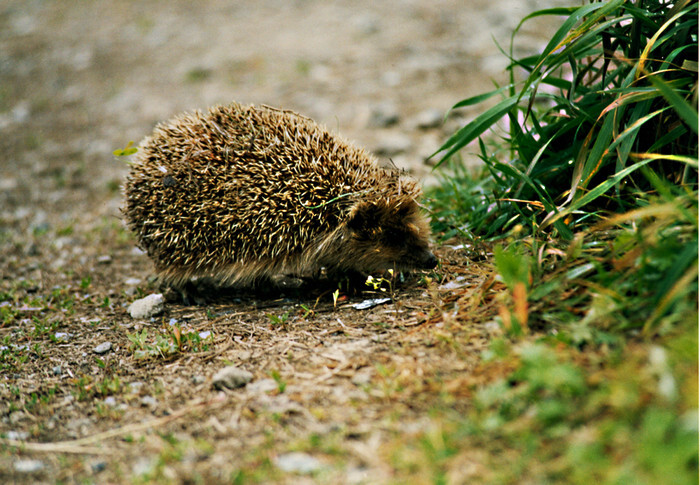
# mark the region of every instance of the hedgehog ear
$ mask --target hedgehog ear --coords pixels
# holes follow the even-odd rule
[[[407,201],[402,203],[398,206],[396,210],[396,214],[399,220],[403,220],[413,212],[415,204],[415,202],[411,201]]]
[[[359,232],[360,231],[364,231],[370,229],[379,225],[380,215],[380,211],[378,207],[371,203],[361,203],[354,206],[350,213],[349,217],[347,221],[347,225],[351,230]]]

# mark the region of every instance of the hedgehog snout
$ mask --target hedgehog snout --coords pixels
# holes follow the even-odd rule
[[[421,259],[419,260],[420,268],[427,270],[435,268],[438,264],[438,260],[436,256],[430,251],[426,250],[423,254]]]
[[[399,257],[394,263],[397,267],[406,270],[429,270],[435,268],[438,263],[438,259],[429,249],[414,247],[405,252],[402,257]]]

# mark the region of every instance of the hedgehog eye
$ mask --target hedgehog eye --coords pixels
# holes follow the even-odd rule
[[[402,246],[402,241],[406,239],[406,235],[401,232],[394,229],[386,229],[382,235],[382,239],[385,244],[389,246]]]

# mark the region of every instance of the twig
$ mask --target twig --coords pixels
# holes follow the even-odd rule
[[[39,443],[26,442],[21,440],[7,439],[0,438],[0,443],[5,446],[9,446],[18,448],[23,451],[58,453],[91,454],[113,454],[114,450],[107,448],[92,447],[84,446],[74,445],[69,442]]]
[[[159,427],[213,404],[220,404],[226,402],[225,397],[218,396],[210,400],[197,402],[187,406],[167,416],[150,420],[145,422],[127,425],[90,436],[78,439],[48,443],[36,443],[17,440],[0,438],[0,444],[17,447],[23,450],[41,452],[52,452],[96,454],[108,454],[114,451],[110,449],[104,449],[87,445],[103,442],[107,439],[152,428]]]

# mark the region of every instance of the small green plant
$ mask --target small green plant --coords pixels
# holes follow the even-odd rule
[[[109,180],[106,184],[106,188],[109,193],[115,194],[119,193],[119,192],[121,188],[121,182],[117,179],[112,179],[114,180]]]
[[[74,385],[75,389],[71,392],[77,401],[83,401],[87,399],[90,394],[90,378],[86,376],[82,376],[74,380]]]
[[[202,352],[207,351],[213,338],[211,332],[197,332],[193,330],[184,330],[178,325],[172,325],[170,331],[169,336],[174,342],[177,348],[178,352]]]
[[[387,292],[393,303],[397,314],[399,313],[399,309],[394,288],[394,270],[390,268],[387,272],[389,273],[389,278],[385,278],[384,276],[377,278],[369,274],[364,284],[372,287],[376,291]]]
[[[273,370],[270,372],[270,376],[274,379],[277,384],[277,391],[279,394],[284,393],[285,390],[287,385],[285,380],[283,379],[277,370]]]
[[[340,293],[340,289],[336,289],[333,293],[332,295],[333,299],[333,305],[334,309],[337,308],[337,304]]]
[[[8,336],[4,337],[0,346],[0,370],[11,371],[18,371],[29,360],[30,352],[26,345],[18,345],[14,343],[12,336]]]
[[[59,236],[69,236],[73,234],[74,232],[74,227],[71,225],[67,225],[60,228],[55,233]]]
[[[60,310],[66,311],[68,314],[72,314],[74,311],[75,298],[68,288],[57,287],[53,289],[48,299],[49,306],[53,306]]]
[[[278,326],[286,327],[287,322],[289,318],[289,311],[286,312],[280,315],[268,314],[268,317],[273,325]]]
[[[305,319],[310,316],[314,316],[315,312],[315,310],[311,308],[307,305],[302,303],[300,306],[304,312],[301,319]]]
[[[86,290],[90,287],[92,280],[93,279],[89,276],[87,276],[82,278],[80,283],[80,287],[82,290]]]
[[[117,157],[124,157],[132,155],[138,151],[137,147],[133,147],[134,142],[130,141],[125,148],[121,149],[117,149],[113,151],[113,155]]]
[[[13,306],[9,305],[0,306],[0,327],[4,327],[9,325],[13,321],[14,321],[17,316],[19,312]]]
[[[166,335],[157,333],[150,339],[146,328],[133,334],[126,334],[129,340],[136,359],[142,359],[158,357],[165,358],[181,353],[194,352],[203,352],[208,350],[213,338],[210,334],[204,337],[195,331],[185,331],[178,325],[172,325],[168,330]]]
[[[143,350],[145,349],[147,342],[148,330],[144,327],[141,332],[137,332],[132,334],[127,334],[127,338],[128,338],[132,345],[132,349]]]
[[[101,380],[96,383],[95,388],[95,394],[102,396],[106,396],[115,394],[119,393],[122,387],[122,383],[118,376],[112,375],[108,375]]]
[[[528,330],[528,291],[531,283],[530,264],[530,255],[520,251],[517,245],[513,244],[506,249],[499,245],[494,246],[494,262],[497,270],[503,281],[509,290],[513,306],[512,312],[505,306],[501,307],[500,315],[501,323],[507,332],[518,335]]]
[[[205,81],[211,77],[212,73],[210,69],[200,67],[196,67],[189,70],[186,75],[186,81],[190,83],[197,83]]]
[[[60,326],[60,321],[55,319],[50,321],[35,316],[31,318],[34,325],[33,331],[30,334],[32,338],[39,339],[47,338],[52,341],[56,342],[55,331]]]

